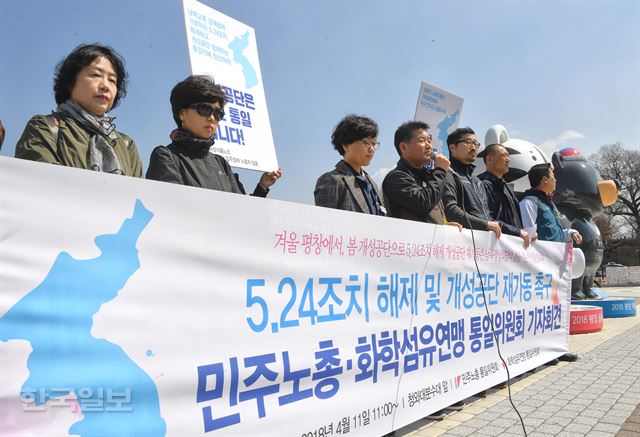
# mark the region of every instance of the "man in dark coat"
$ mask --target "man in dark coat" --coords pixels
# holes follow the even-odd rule
[[[457,129],[448,136],[447,141],[451,158],[451,167],[453,171],[448,173],[443,195],[443,201],[447,218],[449,220],[461,223],[463,227],[478,230],[486,230],[493,231],[499,239],[501,235],[500,223],[492,219],[488,209],[486,193],[480,180],[473,174],[474,164],[480,144],[476,138],[474,132],[470,127]]]
[[[442,198],[446,175],[450,167],[450,161],[443,155],[432,156],[431,136],[428,124],[420,121],[410,121],[402,124],[396,131],[394,138],[394,145],[400,157],[396,167],[388,173],[383,182],[383,193],[389,216],[404,219],[437,224],[454,224],[460,226],[456,223],[448,223],[444,213]],[[426,167],[433,165],[432,169]]]
[[[531,237],[526,230],[523,229],[519,203],[511,187],[504,181],[503,177],[509,170],[509,151],[503,145],[497,144],[489,144],[478,156],[482,156],[487,170],[478,176],[482,182],[486,190],[488,208],[492,219],[499,221],[502,230],[505,234],[517,236],[523,239],[525,247],[528,247],[531,242]]]

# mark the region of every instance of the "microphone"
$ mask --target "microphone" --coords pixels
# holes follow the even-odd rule
[[[435,161],[437,153],[436,154],[436,149],[432,149],[432,152],[430,157],[431,161],[430,162],[426,164],[424,168],[428,170],[431,170],[435,168]]]

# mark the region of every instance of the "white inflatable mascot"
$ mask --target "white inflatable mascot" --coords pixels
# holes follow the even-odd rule
[[[546,155],[538,146],[526,140],[510,138],[506,128],[501,125],[495,125],[489,128],[485,136],[485,146],[492,144],[501,144],[506,148],[509,153],[509,172],[503,177],[507,183],[511,183],[516,194],[520,194],[530,188],[527,176],[528,171],[533,165],[550,162],[549,158]],[[485,171],[483,160],[476,160],[477,168],[475,173],[479,174]]]

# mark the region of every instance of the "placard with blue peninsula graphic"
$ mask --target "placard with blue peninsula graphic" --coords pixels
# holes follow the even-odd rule
[[[449,158],[449,152],[446,143],[447,136],[458,127],[464,99],[460,97],[426,82],[421,82],[419,94],[414,118],[429,124],[432,137],[432,143],[434,151],[441,153]]]
[[[546,363],[568,350],[572,248],[556,242],[539,242],[525,250],[519,238],[505,234],[498,241],[488,232],[463,230],[410,221],[380,220],[376,217],[325,208],[83,170],[0,156],[0,437],[63,436],[272,436],[335,435],[345,419],[370,411],[369,423],[352,421],[348,437],[381,436],[506,380],[495,354],[498,345],[515,376]],[[486,302],[461,289],[476,278],[474,251],[486,276]],[[485,304],[494,313],[502,334],[495,338],[484,324]]]
[[[278,168],[277,160],[260,68],[256,39],[254,29],[203,4],[193,0],[183,0],[187,40],[192,74],[210,74],[215,81],[224,87],[227,96],[226,117],[219,123],[215,144],[210,150],[226,158],[232,166],[256,170],[271,171]]]
[[[21,394],[25,409],[37,411],[39,406],[63,397],[75,396],[83,418],[70,427],[69,434],[86,437],[146,435],[151,436],[165,436],[166,424],[161,415],[158,391],[153,379],[128,356],[120,346],[92,335],[93,317],[103,304],[116,298],[130,278],[141,267],[136,246],[138,238],[154,215],[138,199],[131,218],[126,218],[117,233],[100,235],[94,239],[101,255],[91,259],[77,259],[67,252],[60,252],[46,276],[39,285],[28,293],[0,317],[0,341],[26,340],[33,348],[27,362],[30,377],[22,384]],[[105,406],[105,397],[113,402]]]

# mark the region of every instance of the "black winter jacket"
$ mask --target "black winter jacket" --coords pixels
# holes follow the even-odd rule
[[[480,180],[472,174],[476,166],[472,164],[466,165],[454,158],[451,158],[451,169],[454,171],[448,171],[443,196],[443,201],[445,208],[445,213],[448,220],[458,222],[466,228],[472,228],[476,230],[488,230],[487,224],[491,219],[488,209],[486,192]]]
[[[175,141],[167,146],[156,147],[151,154],[149,166],[145,178],[161,181],[234,193],[245,194],[244,186],[240,183],[237,174],[233,173],[229,164],[222,156],[210,153],[209,148],[204,148],[188,141]],[[252,195],[259,197],[265,197],[270,190],[261,188],[258,183]]]
[[[396,168],[390,171],[385,178],[382,185],[384,200],[387,210],[388,216],[416,221],[443,224],[445,220],[443,206],[441,201],[447,172],[440,168],[429,170],[423,168],[419,169],[412,166],[405,160],[401,158],[398,162]]]
[[[503,179],[499,178],[487,171],[477,176],[482,182],[486,190],[488,206],[492,219],[499,221],[503,232],[510,235],[519,236],[522,228],[522,222],[519,204],[515,194],[509,185]]]

